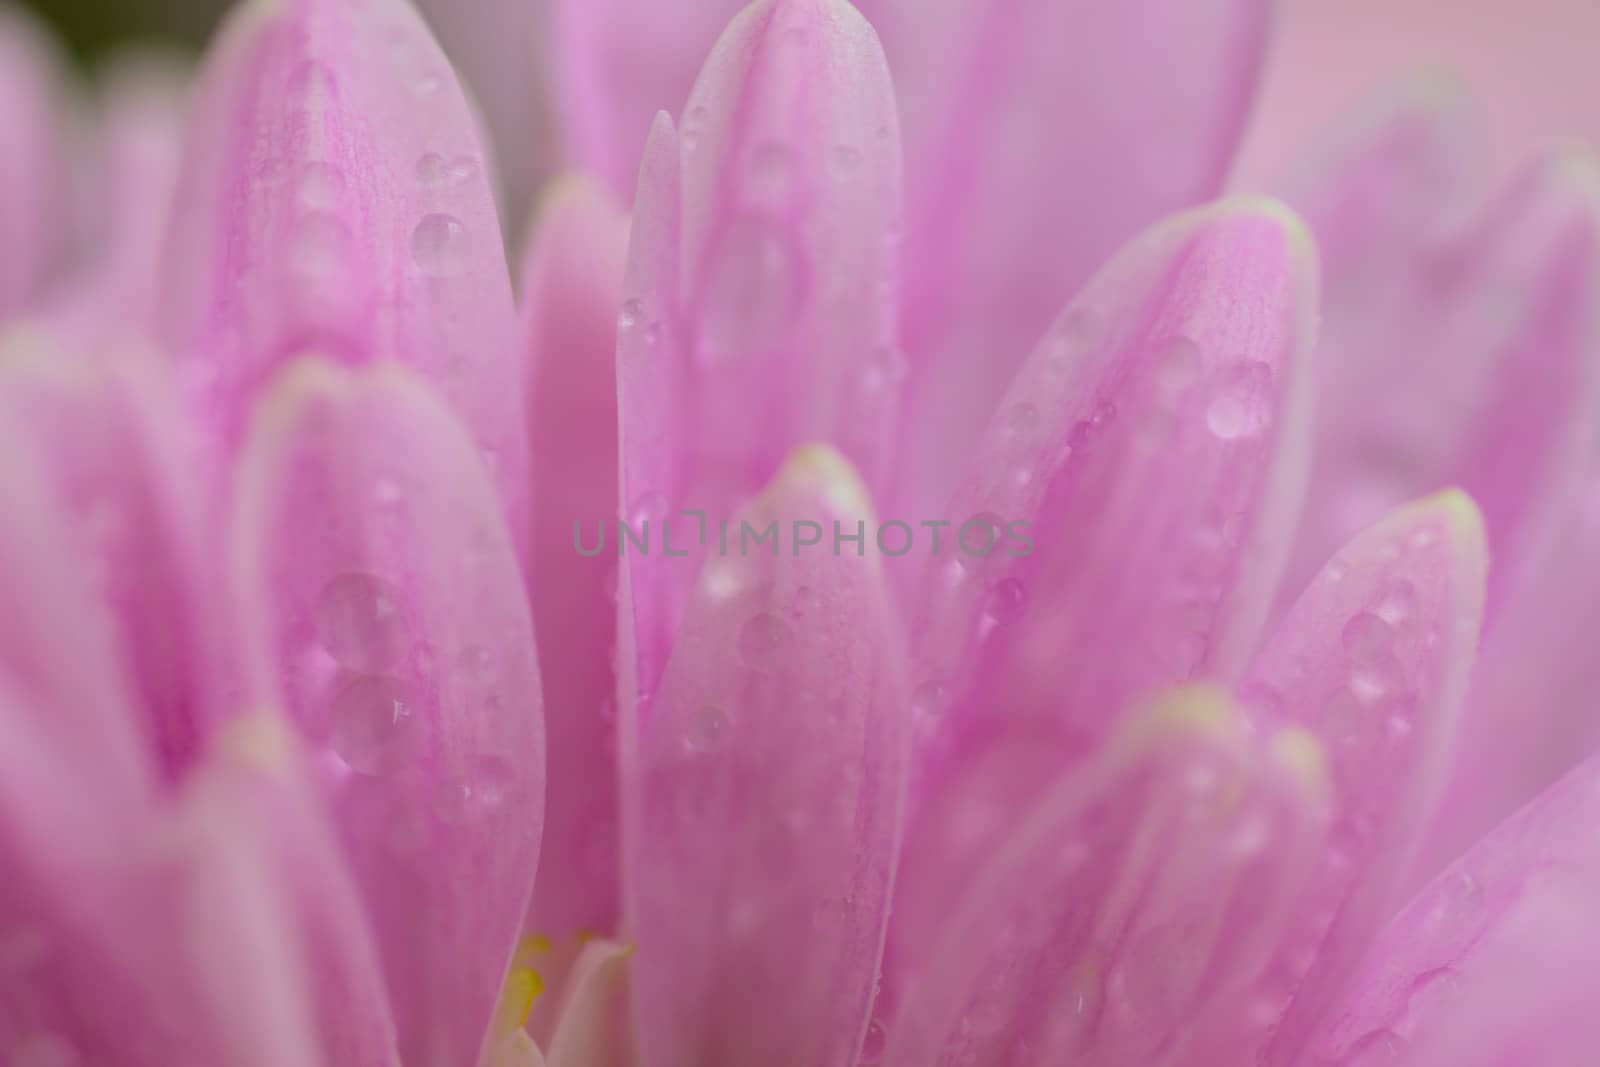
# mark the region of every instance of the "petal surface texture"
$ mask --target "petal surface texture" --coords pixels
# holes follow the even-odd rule
[[[852,530],[872,517],[860,480],[835,451],[810,445],[798,451],[765,494],[739,516],[755,530],[777,525],[784,550],[757,549],[709,559],[649,715],[639,725],[639,774],[631,787],[630,910],[638,948],[632,967],[640,1067],[737,1067],[754,1063],[851,1067],[865,1038],[888,910],[905,770],[907,707],[903,644],[877,556],[816,548],[793,553],[786,544],[792,522],[841,523]]]
[[[1080,1062],[1112,1066],[1182,1062],[1186,1043],[1205,1020],[1237,1003],[1292,913],[1324,828],[1326,787],[1316,743],[1295,730],[1262,747],[1222,692],[1196,687],[1161,696],[1082,773],[1064,779],[1023,811],[970,892],[939,934],[932,965],[909,987],[884,1062],[892,1067],[1028,1067]]]
[[[527,455],[514,341],[515,315],[501,232],[477,124],[451,69],[413,7],[402,0],[353,5],[324,0],[260,1],[238,8],[218,38],[200,79],[162,278],[164,337],[190,368],[199,394],[227,441],[238,440],[255,393],[280,365],[311,348],[348,365],[395,358],[429,380],[469,428],[518,522]]]
[[[476,1062],[527,904],[538,854],[544,793],[543,718],[533,633],[513,544],[475,446],[421,380],[391,363],[349,373],[325,361],[309,359],[291,365],[263,398],[241,460],[231,537],[239,604],[259,650],[248,666],[252,691],[280,695],[312,750],[315,769],[379,938],[405,1062]]]

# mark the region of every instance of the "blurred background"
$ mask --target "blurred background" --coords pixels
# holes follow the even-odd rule
[[[1267,182],[1309,136],[1365,90],[1405,74],[1421,71],[1445,74],[1468,92],[1479,120],[1480,136],[1496,161],[1506,161],[1558,137],[1579,137],[1600,144],[1600,77],[1595,74],[1594,42],[1600,41],[1600,0],[1281,0],[1281,17],[1251,135],[1239,163],[1243,185]],[[539,121],[528,104],[538,96],[532,42],[536,8],[549,0],[418,0],[481,100],[505,150],[514,153],[527,138],[512,137],[517,127]],[[71,53],[88,66],[125,44],[157,42],[196,49],[207,39],[227,5],[223,0],[22,0],[67,40]],[[1065,2],[1116,3],[1122,0],[1061,0]],[[515,172],[520,162],[514,158],[504,161]]]

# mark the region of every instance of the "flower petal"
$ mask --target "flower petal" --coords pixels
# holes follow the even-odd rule
[[[1304,362],[1314,338],[1315,260],[1300,224],[1275,204],[1235,203],[1180,217],[1138,240],[1089,285],[1016,379],[948,511],[944,541],[926,567],[913,618],[913,673],[922,756],[893,932],[896,967],[928,942],[975,869],[977,850],[1102,737],[1136,698],[1156,688],[1199,676],[1236,681],[1246,666],[1275,586],[1299,500],[1304,458]]]
[[[1291,730],[1261,748],[1222,693],[1195,687],[1163,696],[1079,774],[1064,778],[1028,809],[985,862],[980,878],[939,931],[928,968],[919,975],[895,1022],[885,1063],[893,1067],[939,1067],[973,1063],[1005,1067],[1085,1062],[1116,1066],[1185,1061],[1176,1054],[1211,1015],[1235,1005],[1293,911],[1321,837],[1326,792],[1316,743]]]
[[[831,450],[811,445],[798,451],[765,494],[740,515],[751,529],[777,531],[770,557],[762,547],[710,560],[651,710],[638,725],[639,772],[629,799],[629,906],[639,950],[633,964],[637,1043],[649,1067],[741,1067],[751,1064],[853,1066],[867,1026],[888,907],[903,784],[907,703],[901,646],[890,595],[876,555],[778,548],[797,521],[854,528],[872,521],[864,489],[847,463]]]
[[[1296,922],[1259,990],[1264,1002],[1288,1009],[1272,1036],[1268,1063],[1292,1063],[1333,988],[1342,981],[1393,907],[1441,791],[1482,620],[1487,559],[1482,521],[1468,497],[1451,490],[1404,509],[1362,534],[1333,559],[1288,615],[1253,667],[1242,693],[1248,710],[1264,725],[1298,724],[1322,738],[1329,754],[1336,795],[1336,816],[1316,880],[1304,892]]]
[[[140,740],[169,781],[175,781],[194,758],[210,723],[234,710],[225,691],[223,622],[216,597],[218,562],[207,547],[207,515],[200,504],[208,490],[204,449],[193,439],[170,376],[147,354],[123,348],[91,363],[40,343],[23,342],[0,363],[0,421],[28,436],[38,449],[35,459],[57,493],[74,544],[74,567],[90,575],[94,597],[111,610],[116,661],[126,666],[143,736]]]
[[[1434,881],[1389,925],[1309,1046],[1313,1063],[1354,1064],[1385,1052],[1394,1064],[1444,1064],[1483,1067],[1512,1062],[1580,1066],[1599,1038],[1592,995],[1600,974],[1593,946],[1600,933],[1593,904],[1599,883],[1594,828],[1600,816],[1600,763],[1592,758],[1511,818]]]
[[[718,44],[700,77],[680,130],[658,119],[641,174],[618,343],[624,513],[637,525],[691,509],[725,520],[757,492],[793,447],[813,439],[838,447],[877,489],[887,472],[899,394],[892,251],[886,237],[899,211],[899,152],[892,84],[872,29],[842,0],[761,0],[739,15]],[[631,565],[640,683],[647,692],[658,676],[673,621],[682,610],[696,566],[659,559]]]
[[[65,244],[67,147],[64,134],[65,91],[56,49],[43,30],[19,9],[9,5],[0,11],[0,232],[6,236],[0,247],[0,317],[7,317],[24,309],[46,280]]]
[[[323,361],[294,363],[264,397],[239,467],[232,546],[240,609],[266,650],[250,663],[250,692],[286,695],[288,709],[315,752],[319,778],[376,926],[406,1062],[476,1063],[531,890],[541,830],[544,762],[541,700],[533,634],[513,545],[473,444],[422,382],[390,363],[351,375]]]
[[[395,358],[431,380],[471,432],[506,496],[514,527],[520,530],[527,455],[514,342],[514,310],[499,223],[473,116],[451,70],[413,7],[402,0],[379,0],[358,6],[324,0],[286,0],[243,6],[224,30],[196,91],[197,107],[165,258],[163,283],[165,336],[189,365],[229,441],[240,436],[253,394],[278,366],[311,348],[351,364]]]
[[[1121,244],[1169,212],[1206,202],[1219,192],[1255,92],[1271,6],[1266,0],[1233,0],[1197,5],[1177,0],[1136,0],[1112,5],[1029,0],[993,5],[954,0],[863,0],[862,9],[884,37],[904,112],[910,197],[907,210],[905,336],[915,367],[909,404],[910,507],[941,499],[1016,371],[1060,307]]]
[[[560,859],[541,870],[528,923],[529,931],[559,939],[583,930],[616,930],[619,910],[616,715],[613,650],[618,613],[609,585],[617,580],[615,552],[589,551],[592,524],[599,523],[602,538],[617,509],[617,406],[614,341],[628,226],[602,190],[579,179],[570,179],[545,201],[525,272],[524,342],[531,368],[528,407],[531,437],[534,521],[528,584],[543,668],[549,760],[545,828],[545,855]]]
[[[1550,535],[1562,503],[1572,498],[1586,473],[1600,419],[1600,262],[1600,186],[1592,161],[1567,153],[1534,162],[1465,233],[1440,234],[1451,220],[1426,210],[1420,235],[1374,226],[1369,248],[1330,259],[1326,355],[1317,382],[1319,405],[1313,476],[1319,491],[1310,501],[1284,592],[1294,596],[1337,545],[1406,500],[1456,483],[1480,501],[1497,563],[1490,585],[1491,612],[1516,585]],[[1350,230],[1347,213],[1330,209],[1376,166],[1357,160],[1310,214],[1320,240],[1347,247],[1336,232]],[[1449,172],[1443,146],[1424,149],[1403,205],[1436,197]],[[1390,134],[1377,138],[1364,152],[1388,152]]]
[[[590,943],[580,955],[573,969],[557,1015],[558,1023],[550,1046],[548,1060],[550,1067],[623,1067],[630,1062],[626,1022],[627,980],[632,949],[617,943],[603,941]]]

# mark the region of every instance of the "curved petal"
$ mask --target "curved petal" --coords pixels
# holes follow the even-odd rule
[[[164,330],[229,441],[240,437],[253,394],[279,365],[312,348],[348,364],[393,357],[426,377],[470,429],[520,531],[525,511],[526,439],[514,342],[514,309],[499,222],[472,113],[446,61],[413,7],[402,0],[353,5],[326,0],[259,1],[239,9],[224,31],[201,78],[162,276]]]
[[[1208,1018],[1237,1004],[1291,915],[1322,835],[1327,789],[1316,742],[1291,729],[1261,747],[1223,695],[1200,687],[1163,696],[1081,774],[1065,777],[1028,809],[987,860],[980,878],[940,930],[927,969],[917,977],[894,1024],[885,1063],[890,1067],[1028,1067],[1082,1062],[1115,1066],[1188,1062],[1181,1050]]]
[[[259,650],[249,665],[251,693],[286,695],[288,709],[315,752],[318,775],[378,934],[406,1062],[476,1062],[531,890],[541,831],[544,763],[541,698],[533,634],[513,545],[474,446],[421,381],[390,363],[351,375],[323,361],[293,364],[265,396],[241,461],[231,542],[240,609]]]
[[[837,452],[810,445],[799,451],[768,490],[739,517],[740,545],[708,562],[650,714],[638,725],[639,773],[629,794],[629,907],[638,947],[632,970],[638,1046],[644,1067],[741,1067],[751,1064],[853,1066],[866,1030],[889,903],[903,785],[908,699],[900,637],[877,556],[789,544],[796,523],[858,529],[872,521],[863,486]],[[771,555],[764,544],[745,547],[744,530],[774,531]]]
[[[1353,162],[1323,189],[1306,193],[1318,238],[1341,252],[1329,265],[1326,358],[1320,362],[1313,480],[1320,488],[1309,504],[1284,592],[1295,595],[1337,545],[1406,500],[1456,483],[1481,504],[1497,563],[1491,582],[1491,614],[1531,566],[1587,472],[1600,422],[1600,218],[1600,183],[1591,160],[1571,152],[1531,163],[1465,232],[1439,209],[1413,210],[1419,200],[1449,201],[1450,168],[1443,130],[1422,128],[1416,162],[1397,169],[1414,188],[1398,195],[1400,212],[1414,217],[1409,228],[1372,227],[1363,248],[1338,204],[1355,197],[1395,138],[1405,136],[1405,113],[1356,152]]]
[[[179,404],[173,379],[145,353],[121,349],[92,364],[61,351],[25,344],[0,363],[0,421],[29,436],[39,450],[35,459],[57,492],[73,534],[75,565],[89,573],[96,598],[112,612],[116,659],[127,667],[144,743],[169,781],[175,781],[195,756],[210,723],[235,710],[225,689],[223,621],[215,595],[219,562],[208,546],[206,458]]]
[[[986,842],[1100,738],[1142,693],[1194,677],[1237,680],[1253,652],[1288,544],[1304,477],[1305,361],[1313,342],[1316,288],[1314,255],[1297,220],[1273,204],[1234,203],[1180,217],[1135,242],[1091,283],[1024,368],[978,449],[924,572],[913,623],[913,667],[922,755],[893,934],[894,965],[908,967],[970,879]]]
[[[915,369],[909,403],[911,508],[941,499],[1017,370],[1056,312],[1121,244],[1164,215],[1211,199],[1219,192],[1254,95],[1271,6],[1268,0],[1231,0],[1199,5],[1177,0],[1135,0],[1111,5],[1022,0],[985,4],[957,0],[863,0],[862,9],[884,37],[905,117],[908,186],[905,333]]]
[[[1592,993],[1600,979],[1600,957],[1593,951],[1600,929],[1593,906],[1600,875],[1594,828],[1600,817],[1600,762],[1591,759],[1511,818],[1434,880],[1387,928],[1309,1046],[1311,1061],[1318,1064],[1395,1063],[1397,1067],[1445,1064],[1480,1067],[1518,1062],[1578,1067],[1592,1051],[1599,1034]]]
[[[760,0],[737,17],[712,52],[678,130],[657,121],[641,176],[619,339],[623,502],[631,520],[641,523],[696,508],[717,520],[730,518],[771,477],[792,447],[815,439],[840,448],[876,490],[887,471],[899,394],[892,248],[887,236],[898,218],[900,169],[897,123],[889,74],[873,31],[844,0]],[[632,578],[642,617],[636,621],[643,687],[654,685],[672,619],[681,611],[694,566],[658,562]]]
[[[605,531],[617,509],[617,402],[614,345],[628,226],[602,190],[579,179],[569,179],[545,201],[525,272],[524,342],[530,366],[528,407],[532,449],[533,548],[528,555],[529,590],[543,670],[549,762],[544,852],[553,859],[541,870],[528,921],[528,930],[559,940],[583,930],[616,930],[619,910],[616,717],[614,663],[616,554],[605,552]],[[596,525],[602,542],[590,551]]]
[[[630,1047],[626,1031],[626,992],[632,948],[613,942],[595,942],[586,947],[576,962],[557,1014],[558,1022],[550,1046],[548,1060],[550,1067],[626,1067],[631,1061],[628,1055]]]
[[[65,88],[55,47],[40,28],[20,10],[10,5],[0,11],[0,232],[6,236],[0,251],[0,317],[10,316],[26,308],[30,299],[37,296],[65,243],[68,205],[64,202],[68,148],[64,141]]]
[[[1482,519],[1468,497],[1448,491],[1406,508],[1363,533],[1333,559],[1288,615],[1253,667],[1243,692],[1248,709],[1262,725],[1297,724],[1312,731],[1327,747],[1336,793],[1336,814],[1315,882],[1306,888],[1295,922],[1259,990],[1261,1002],[1283,1016],[1269,1036],[1256,1027],[1255,1040],[1272,1039],[1265,1063],[1292,1064],[1326,1003],[1393,908],[1443,786],[1482,622],[1487,561]]]

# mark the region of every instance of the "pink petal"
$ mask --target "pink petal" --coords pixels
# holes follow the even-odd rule
[[[421,381],[392,364],[351,375],[326,362],[310,360],[292,365],[264,397],[241,462],[232,540],[241,612],[267,650],[250,664],[250,692],[280,694],[314,751],[319,778],[378,933],[405,1061],[476,1062],[528,898],[538,854],[544,784],[542,711],[533,633],[511,538],[473,443]]]
[[[1464,232],[1448,232],[1449,216],[1412,205],[1447,196],[1450,170],[1443,145],[1419,147],[1416,160],[1397,167],[1382,160],[1401,131],[1391,129],[1370,142],[1326,189],[1308,195],[1318,236],[1340,252],[1329,264],[1327,341],[1318,381],[1319,411],[1312,497],[1285,589],[1293,595],[1339,543],[1405,500],[1456,483],[1481,503],[1497,563],[1491,584],[1491,609],[1514,587],[1585,475],[1600,417],[1600,362],[1590,357],[1600,345],[1600,217],[1593,164],[1576,156],[1551,156],[1532,165]],[[1354,187],[1385,170],[1414,188],[1400,195],[1397,213],[1420,216],[1414,233],[1377,226],[1359,251],[1335,233],[1348,230],[1348,214],[1335,205],[1358,195]],[[1441,133],[1423,129],[1421,139],[1437,140]]]
[[[959,0],[865,0],[861,8],[883,35],[904,111],[910,196],[907,210],[905,336],[915,364],[906,455],[916,458],[907,497],[913,507],[941,498],[1011,379],[1058,309],[1121,244],[1161,216],[1211,199],[1219,192],[1253,97],[1272,4],[1262,0],[1194,4],[1179,0],[1138,0],[1115,4],[1077,4],[1046,0],[982,4]]]
[[[188,107],[187,84],[191,72],[163,54],[140,54],[120,60],[99,79],[98,127],[94,133],[92,175],[115,175],[115,180],[94,180],[84,222],[89,229],[87,263],[50,298],[49,317],[77,347],[92,348],[127,330],[147,336],[155,329],[161,257],[179,174]]]
[[[897,125],[888,71],[872,30],[843,0],[762,0],[737,17],[710,56],[678,132],[658,120],[642,169],[619,340],[623,485],[626,513],[637,523],[700,508],[713,520],[726,519],[767,481],[791,448],[812,439],[835,445],[863,472],[870,487],[881,485],[895,438],[898,380],[891,229],[897,223],[900,173]],[[653,685],[672,620],[681,609],[694,568],[657,562],[634,576],[642,685]]]
[[[1314,256],[1299,222],[1272,203],[1235,203],[1180,217],[1137,240],[1088,286],[1019,374],[947,511],[942,547],[927,563],[913,618],[913,677],[923,760],[893,932],[896,964],[910,967],[974,872],[979,851],[1049,784],[1092,748],[1135,699],[1155,688],[1195,677],[1239,678],[1255,645],[1281,565],[1302,488],[1305,419],[1303,363],[1313,341],[1316,289]]]
[[[185,359],[225,436],[237,439],[254,391],[285,361],[313,349],[349,365],[393,357],[434,383],[472,434],[507,499],[515,527],[523,521],[526,447],[514,338],[514,311],[500,228],[473,115],[442,54],[409,2],[387,0],[357,6],[326,0],[284,0],[282,4],[241,7],[215,46],[196,92],[198,102],[165,261],[163,282],[166,337]]]
[[[1300,724],[1318,735],[1328,750],[1336,794],[1336,815],[1314,884],[1306,887],[1295,924],[1259,990],[1264,1005],[1289,1005],[1273,1036],[1267,1063],[1293,1063],[1331,990],[1342,980],[1393,907],[1443,783],[1482,619],[1487,560],[1482,521],[1468,497],[1452,490],[1403,509],[1361,535],[1335,557],[1293,608],[1255,664],[1242,693],[1249,709],[1261,725]]]
[[[223,627],[214,591],[221,574],[206,541],[209,517],[201,507],[207,488],[205,455],[185,418],[170,374],[145,353],[121,349],[105,362],[90,363],[40,344],[0,361],[0,421],[27,436],[38,451],[34,459],[54,489],[70,531],[74,568],[88,574],[95,599],[111,612],[114,659],[125,667],[144,747],[169,780],[175,780],[193,760],[211,722],[237,709],[225,690]]]
[[[639,724],[637,777],[631,778],[628,905],[639,947],[632,970],[637,1042],[651,1067],[746,1067],[751,1064],[851,1067],[864,1038],[887,914],[903,783],[907,695],[902,651],[889,593],[876,555],[785,548],[726,555],[709,560],[649,715]],[[768,490],[739,517],[758,531],[776,523],[781,541],[796,520],[852,528],[872,521],[863,485],[837,452],[812,445],[799,451]]]
[[[0,232],[6,236],[0,244],[0,317],[22,311],[39,291],[64,248],[67,232],[65,114],[64,86],[54,42],[22,11],[10,5],[0,11]]]
[[[937,933],[930,960],[901,1008],[884,1062],[892,1067],[1022,1067],[1084,1062],[1115,1066],[1186,1062],[1178,1053],[1208,1019],[1235,1006],[1291,915],[1322,836],[1326,788],[1316,744],[1297,731],[1285,731],[1261,747],[1226,698],[1202,687],[1165,695],[1079,774],[1064,778],[1019,814],[1015,829],[998,840],[974,886]]]
[[[524,343],[530,367],[528,408],[531,437],[534,519],[528,583],[543,668],[549,760],[545,838],[546,854],[561,858],[541,871],[528,923],[529,930],[560,939],[582,930],[616,930],[618,918],[616,695],[612,649],[616,631],[615,552],[588,552],[597,529],[609,526],[617,511],[616,326],[628,225],[600,188],[573,178],[546,200],[525,271]]]
[[[1599,1038],[1592,993],[1600,979],[1600,960],[1593,947],[1600,932],[1593,905],[1597,888],[1594,828],[1600,818],[1600,764],[1591,759],[1514,816],[1437,878],[1389,925],[1311,1043],[1311,1063],[1323,1064],[1385,1063],[1482,1067],[1518,1063],[1578,1067],[1586,1062]]]
[[[600,177],[615,196],[626,199],[633,195],[641,150],[658,111],[680,107],[691,89],[696,72],[719,33],[745,5],[745,0],[697,0],[689,5],[677,0],[552,0],[550,25],[554,91],[564,140],[575,167]]]

